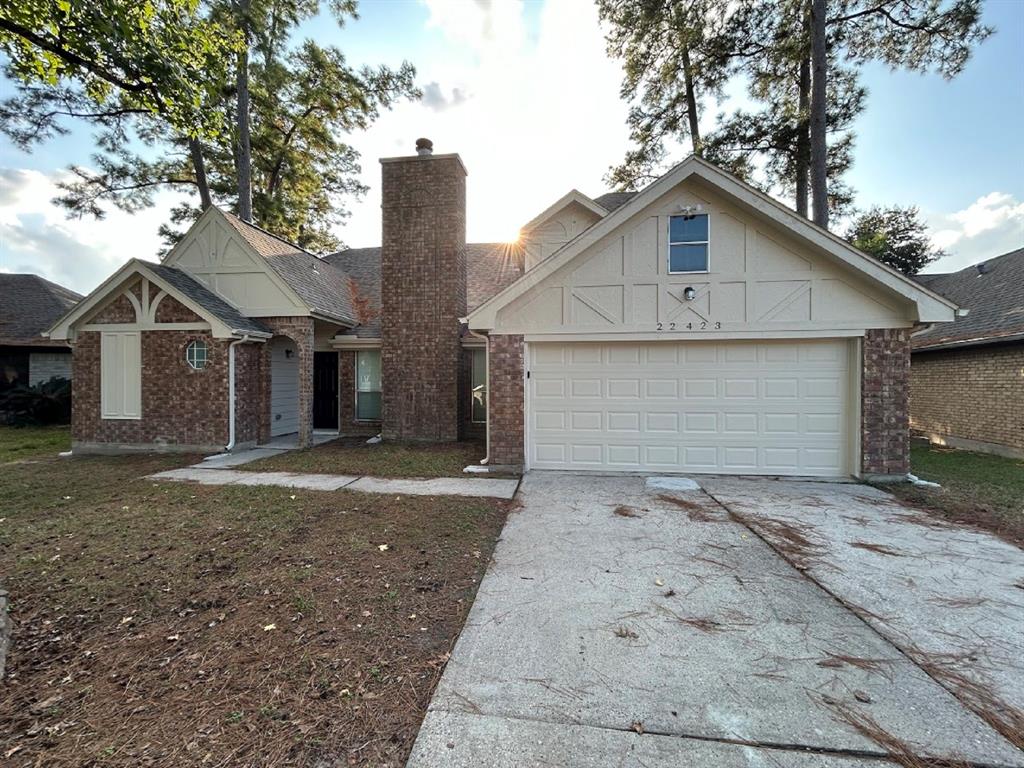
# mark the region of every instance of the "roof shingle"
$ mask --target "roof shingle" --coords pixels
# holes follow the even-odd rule
[[[33,274],[0,274],[0,345],[17,346],[64,346],[63,342],[53,341],[40,335],[46,331],[73,306],[84,297],[72,291]]]
[[[918,350],[950,345],[965,346],[977,343],[990,343],[994,340],[1024,335],[1024,247],[986,261],[983,273],[976,264],[954,273],[916,276],[917,281],[968,310],[966,317],[958,317],[953,323],[943,323],[913,335],[912,348]]]

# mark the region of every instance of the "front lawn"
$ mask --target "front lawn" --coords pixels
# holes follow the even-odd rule
[[[1024,547],[1024,461],[986,454],[952,449],[915,442],[911,449],[911,471],[922,479],[939,483],[943,488],[934,489],[904,484],[885,487],[903,500],[943,518],[984,528]]]
[[[263,487],[205,486],[144,480],[143,475],[196,460],[171,455],[115,458],[83,457],[0,466],[0,577],[10,594],[14,631],[0,703],[0,764],[14,766],[244,766],[401,766],[408,754],[436,682],[473,599],[506,513],[506,503],[476,498],[404,497]]]
[[[47,456],[52,457],[63,451],[69,450],[71,446],[69,426],[51,426],[49,427],[0,427],[0,464],[25,459]]]
[[[358,438],[343,438],[309,449],[292,451],[238,467],[242,471],[280,471],[384,477],[437,477],[464,476],[463,469],[469,464],[478,464],[485,454],[485,448],[481,442],[467,442],[432,444],[416,444],[388,443],[366,444],[366,437]]]

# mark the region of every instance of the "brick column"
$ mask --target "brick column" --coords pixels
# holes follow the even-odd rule
[[[489,337],[488,415],[489,423],[489,464],[521,466],[525,464],[524,439],[524,351],[522,335],[494,335]]]
[[[909,409],[910,329],[868,329],[863,341],[863,367],[861,392],[862,406],[862,473],[867,475],[901,476],[909,472]]]

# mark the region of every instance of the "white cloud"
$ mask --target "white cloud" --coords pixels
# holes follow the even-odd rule
[[[33,272],[81,293],[89,292],[131,257],[156,260],[161,243],[157,230],[177,198],[171,193],[158,195],[156,207],[134,215],[111,209],[105,219],[98,221],[90,217],[69,220],[51,201],[59,192],[57,184],[65,175],[64,171],[48,175],[35,170],[0,168],[0,272]]]
[[[428,103],[403,104],[383,115],[368,132],[351,138],[364,159],[362,179],[372,190],[363,201],[351,204],[352,216],[338,234],[349,246],[375,245],[380,243],[380,157],[413,154],[415,138],[423,136],[433,139],[436,153],[459,152],[468,169],[467,235],[470,242],[512,239],[520,226],[574,186],[595,196],[606,189],[602,179],[609,165],[620,161],[627,142],[626,109],[618,94],[622,76],[621,65],[607,57],[594,3],[589,0],[549,0],[539,11],[536,29],[528,28],[525,4],[519,0],[423,0],[430,14],[426,29],[442,34],[454,60],[473,64],[454,67],[443,61],[417,61],[419,81],[428,89]],[[438,96],[444,97],[444,109],[438,109]]]
[[[1009,194],[995,191],[981,197],[963,209],[949,214],[932,214],[927,217],[931,228],[933,242],[949,254],[926,269],[930,272],[951,272],[1024,246],[1024,203]]]

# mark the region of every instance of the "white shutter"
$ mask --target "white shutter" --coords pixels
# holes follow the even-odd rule
[[[103,332],[101,336],[101,409],[102,417],[108,419],[141,419],[141,334],[137,332]]]

